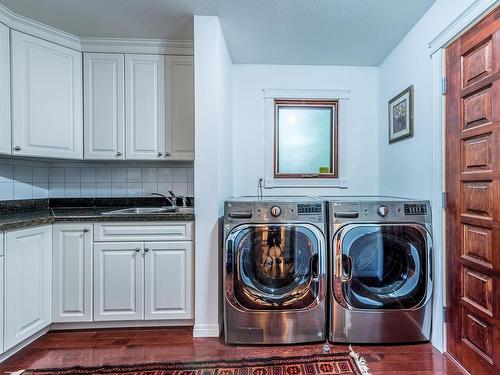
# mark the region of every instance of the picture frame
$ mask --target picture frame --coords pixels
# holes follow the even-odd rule
[[[414,133],[414,86],[412,85],[393,98],[388,103],[388,119],[389,145],[407,138],[413,137]]]

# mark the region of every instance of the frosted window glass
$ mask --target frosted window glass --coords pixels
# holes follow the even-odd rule
[[[332,168],[332,146],[333,142],[332,133],[332,119],[334,115],[332,107],[296,107],[278,106],[278,173],[283,174],[308,174],[333,173]]]

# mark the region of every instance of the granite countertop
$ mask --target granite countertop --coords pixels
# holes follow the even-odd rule
[[[146,207],[157,207],[159,202],[156,200],[139,201],[135,200],[116,200],[111,202],[110,207],[96,207],[91,205],[97,202],[89,200],[79,200],[78,202],[65,200],[57,200],[50,208],[50,203],[40,202],[40,200],[31,200],[29,201],[18,201],[17,205],[12,201],[7,204],[0,204],[0,231],[33,226],[49,224],[60,222],[82,222],[145,221],[192,221],[195,219],[194,208],[181,208],[179,212],[175,212],[148,214],[130,214],[108,215],[104,213],[109,211],[137,206]],[[82,205],[88,204],[88,207],[65,207],[64,203],[73,204],[78,203]]]
[[[50,209],[46,209],[44,210],[40,210],[24,212],[9,213],[5,214],[0,214],[0,231],[20,228],[41,225],[50,224],[54,222],[54,217]]]

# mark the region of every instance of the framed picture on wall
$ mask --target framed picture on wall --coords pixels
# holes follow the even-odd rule
[[[393,143],[406,138],[412,137],[414,133],[413,102],[414,89],[413,84],[388,102],[388,108],[389,143]]]

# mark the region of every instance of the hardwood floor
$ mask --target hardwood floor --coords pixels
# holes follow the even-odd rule
[[[302,355],[322,352],[323,344],[261,347],[262,346],[226,346],[222,339],[210,338],[193,338],[191,328],[149,329],[127,329],[72,331],[62,331],[50,332],[0,365],[1,374],[27,368],[47,368],[68,367],[77,365],[88,366],[96,366],[104,364],[133,364],[174,360],[196,360]],[[437,374],[458,375],[463,373],[454,364],[429,344],[415,344],[410,345],[376,346],[354,346],[354,350],[362,354],[367,361],[373,375],[386,375],[407,374],[426,375]],[[331,345],[331,350],[337,352],[349,351],[346,345]]]

